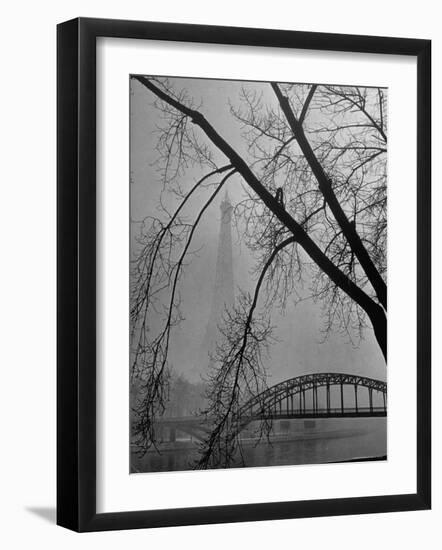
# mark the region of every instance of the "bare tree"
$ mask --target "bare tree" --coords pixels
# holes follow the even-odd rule
[[[165,212],[165,219],[148,219],[140,238],[140,250],[134,266],[132,297],[133,360],[132,373],[142,381],[141,398],[135,407],[137,416],[135,432],[143,449],[155,443],[154,419],[164,411],[168,374],[168,353],[171,328],[181,321],[179,282],[191,252],[191,243],[202,216],[226,182],[232,178],[241,180],[247,196],[234,208],[235,219],[241,221],[246,243],[256,256],[256,284],[253,297],[243,293],[233,309],[226,312],[210,376],[208,417],[214,426],[202,450],[200,466],[229,463],[237,447],[237,412],[244,399],[261,391],[266,384],[263,357],[272,338],[272,327],[265,313],[257,312],[258,299],[264,290],[268,302],[284,307],[289,297],[296,295],[296,284],[306,275],[312,282],[311,296],[323,305],[326,333],[334,327],[352,336],[370,326],[386,359],[386,173],[387,127],[386,93],[381,89],[320,85],[262,84],[271,90],[271,96],[243,87],[240,100],[231,105],[231,115],[243,125],[242,137],[249,153],[247,160],[217,132],[184,90],[176,92],[169,80],[142,76],[133,76],[162,114],[163,122],[157,145],[165,189],[176,194],[179,202],[174,213]],[[202,191],[206,194],[195,219],[190,224],[182,215],[184,206]],[[161,326],[154,332],[147,322],[148,311],[165,303],[169,304],[163,311]],[[183,183],[187,168],[196,166],[206,173],[190,190]],[[225,161],[220,165],[216,160],[223,157]]]

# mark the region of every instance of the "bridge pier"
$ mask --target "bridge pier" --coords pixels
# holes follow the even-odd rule
[[[358,412],[358,399],[357,388],[357,384],[354,385],[355,399],[355,410],[357,414]]]
[[[369,395],[369,403],[370,413],[374,412],[373,411],[373,392],[372,388],[370,388],[368,389]]]
[[[176,440],[176,428],[174,427],[170,427],[169,430],[169,442],[174,443]]]
[[[287,420],[281,420],[279,426],[280,424],[280,432],[283,433],[288,433],[290,429],[290,422]]]
[[[340,385],[340,389],[341,403],[341,414],[344,414],[344,405],[343,388],[343,384],[341,381]]]
[[[160,425],[155,428],[155,435],[157,440],[161,442],[163,441],[164,437],[164,430],[162,426]]]

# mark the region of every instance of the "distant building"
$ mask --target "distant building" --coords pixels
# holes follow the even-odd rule
[[[219,338],[219,326],[222,322],[226,309],[231,307],[234,302],[234,285],[232,255],[232,241],[231,228],[232,206],[227,191],[220,206],[221,215],[216,267],[211,309],[203,345],[204,351],[208,356],[215,351],[217,341]]]

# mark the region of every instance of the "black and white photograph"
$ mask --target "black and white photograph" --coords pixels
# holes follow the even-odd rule
[[[130,75],[130,450],[130,473],[223,468],[256,467],[387,459],[387,215],[388,89],[380,87],[342,86],[338,84],[265,82],[147,76]]]

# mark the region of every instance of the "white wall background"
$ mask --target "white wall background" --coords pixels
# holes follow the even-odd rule
[[[5,548],[76,548],[80,543],[85,550],[99,545],[108,549],[126,547],[197,549],[292,547],[355,549],[437,547],[441,540],[442,502],[441,480],[442,446],[440,387],[442,383],[441,364],[442,298],[440,285],[434,285],[433,434],[433,511],[425,512],[284,521],[77,535],[55,526],[55,93],[55,24],[64,20],[84,16],[276,28],[316,31],[432,38],[433,42],[433,209],[434,215],[433,244],[434,281],[439,281],[442,274],[439,207],[441,203],[441,140],[442,55],[441,16],[437,0],[405,1],[399,3],[372,0],[364,4],[346,0],[300,3],[278,0],[260,5],[254,0],[225,0],[219,3],[197,0],[171,0],[155,3],[108,0],[51,2],[50,1],[7,3],[2,10],[1,55],[1,109],[0,122],[2,145],[0,211],[0,247],[2,262],[0,273],[0,427],[0,514],[1,519],[0,542]]]

